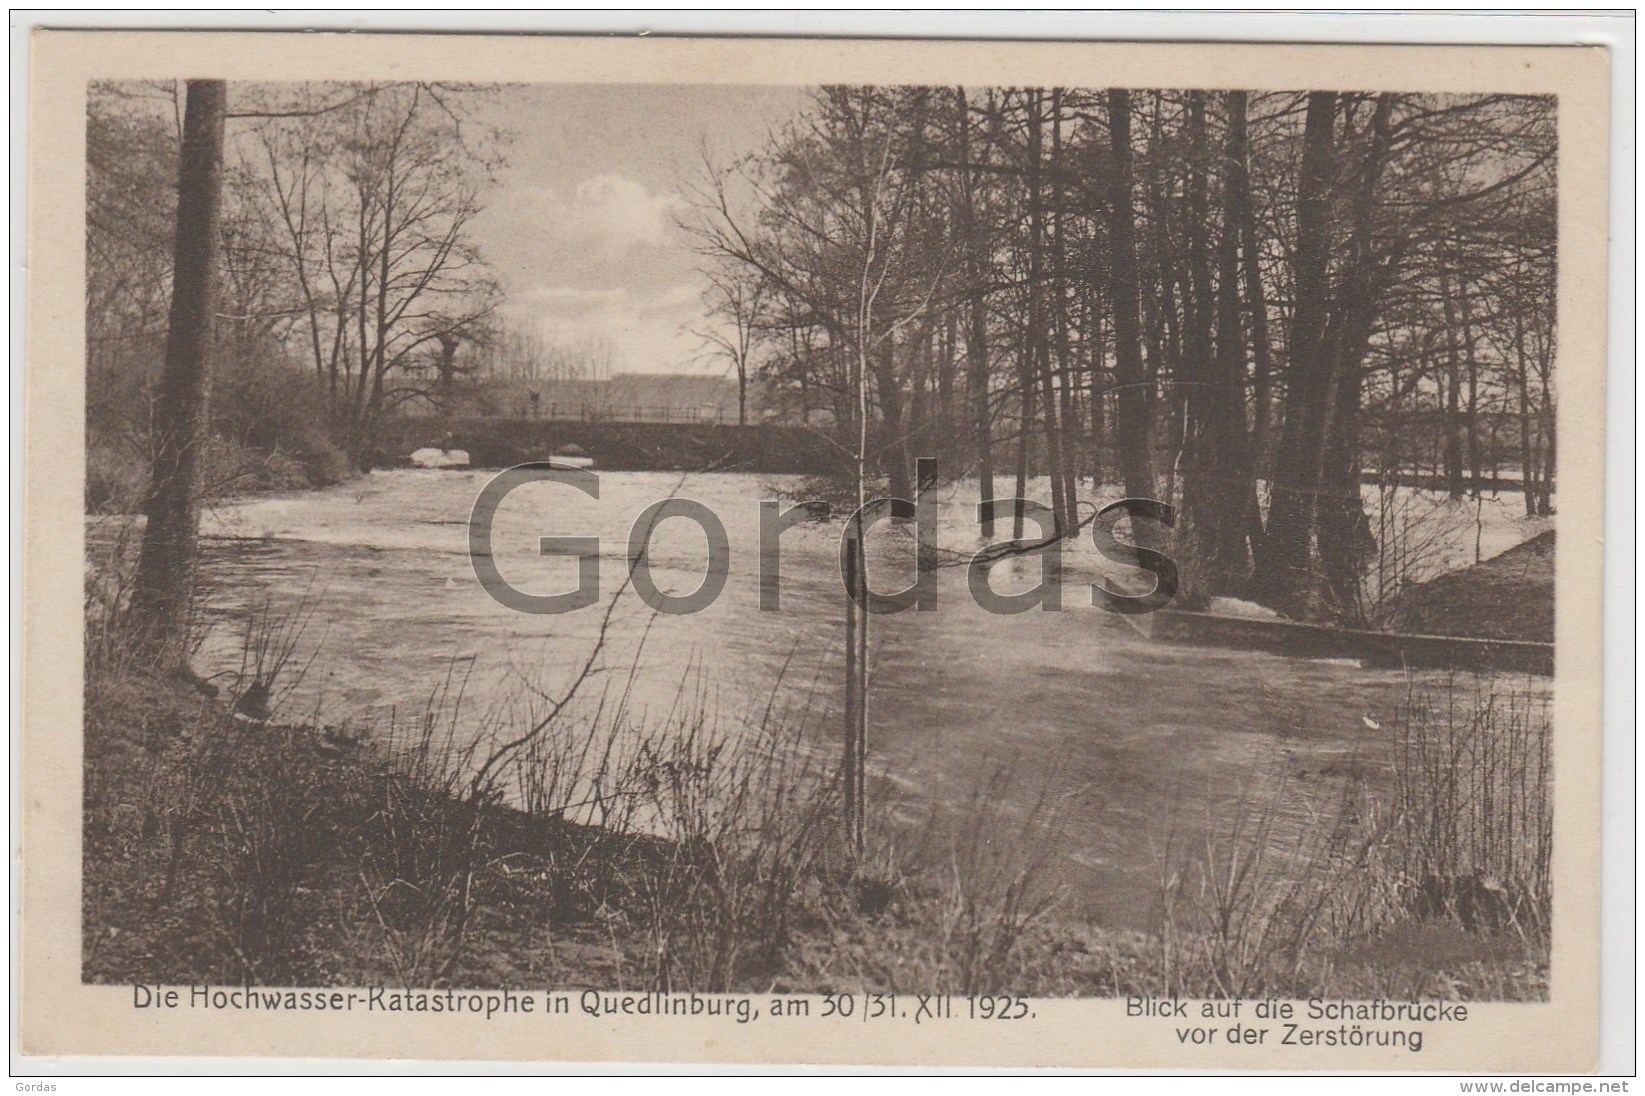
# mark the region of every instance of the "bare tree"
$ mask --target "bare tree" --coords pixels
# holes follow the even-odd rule
[[[709,315],[698,334],[711,351],[731,364],[738,383],[738,424],[746,426],[748,421],[748,390],[767,287],[763,280],[748,277],[746,271],[712,271],[708,273],[709,287],[705,297]]]
[[[368,462],[378,420],[408,398],[438,395],[438,372],[433,387],[419,384],[408,368],[429,347],[478,327],[496,306],[498,292],[470,238],[471,223],[481,209],[477,188],[497,157],[494,141],[473,122],[465,100],[470,90],[420,83],[365,86],[344,97],[336,109],[309,108],[300,125],[289,123],[281,113],[260,125],[246,152],[266,181],[265,196],[271,218],[283,229],[284,257],[300,294],[306,350],[331,396],[333,418],[357,465]],[[316,89],[311,95],[338,98],[337,89]]]
[[[726,169],[709,166],[707,183],[696,196],[696,217],[687,227],[696,235],[700,252],[715,265],[765,282],[768,299],[788,301],[790,316],[814,329],[821,353],[868,369],[869,399],[861,401],[854,373],[841,373],[846,397],[838,401],[843,453],[859,426],[870,426],[874,463],[885,471],[894,495],[910,497],[913,468],[911,441],[921,431],[912,377],[952,269],[947,228],[918,218],[919,171],[910,162],[902,89],[829,87],[819,92],[811,110],[761,158]],[[866,269],[874,323],[864,327],[861,294]],[[865,412],[871,423],[855,421]]]

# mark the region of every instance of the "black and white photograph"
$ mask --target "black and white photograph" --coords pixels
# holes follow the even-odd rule
[[[974,1025],[964,1039],[1011,1039],[1059,1002],[1096,1000],[1163,1046],[1264,1041],[1249,1061],[1420,1071],[1470,1006],[1555,1000],[1558,931],[1588,932],[1593,910],[1558,898],[1567,793],[1599,778],[1556,764],[1555,696],[1588,703],[1555,639],[1562,511],[1594,487],[1600,422],[1570,422],[1562,120],[1594,106],[1512,82],[1460,92],[1247,67],[1237,81],[1064,78],[827,80],[610,80],[437,78],[422,64],[286,79],[275,65],[156,76],[83,81],[83,358],[50,365],[84,377],[77,955],[56,957],[146,1023],[167,1007],[262,1018],[281,1011],[503,1019],[525,1001],[570,1023],[708,1018],[772,1041],[786,1025]]]

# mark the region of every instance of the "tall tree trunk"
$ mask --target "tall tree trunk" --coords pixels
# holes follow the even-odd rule
[[[909,441],[910,426],[905,417],[902,389],[895,370],[895,342],[888,337],[879,351],[872,355],[872,373],[880,405],[883,440],[880,447],[881,461],[886,470],[892,497],[910,499],[912,464]],[[894,513],[899,517],[905,516],[899,507]]]
[[[874,321],[870,285],[872,243],[860,279],[852,382],[856,431],[854,482],[856,507],[847,526],[848,554],[846,573],[848,600],[856,605],[847,607],[847,639],[846,670],[848,677],[845,744],[846,784],[845,819],[849,851],[859,858],[865,849],[866,777],[870,624],[867,599],[868,581],[864,520],[868,493],[869,399],[870,372],[878,374],[882,400],[889,395],[900,402],[893,378],[889,394],[884,374],[891,368],[892,342],[888,339],[881,355],[872,356]]]
[[[1210,212],[1206,169],[1209,161],[1204,92],[1188,93],[1187,124],[1189,138],[1186,234],[1189,271],[1182,375],[1179,379],[1183,410],[1183,520],[1177,529],[1182,551],[1178,560],[1180,589],[1189,605],[1212,592],[1220,581],[1224,500],[1237,496],[1224,481],[1232,470],[1225,467],[1217,418],[1222,404],[1217,386],[1223,383],[1212,367],[1212,274],[1208,240]],[[1236,405],[1243,434],[1243,394]]]
[[[1513,306],[1515,359],[1519,409],[1520,475],[1524,504],[1527,517],[1535,516],[1536,511],[1534,499],[1534,461],[1530,425],[1531,412],[1528,388],[1528,364],[1525,346],[1525,329],[1523,307]]]
[[[1157,275],[1157,292],[1148,294],[1143,307],[1147,330],[1145,375],[1150,398],[1150,445],[1152,450],[1158,441],[1153,392],[1167,392],[1165,434],[1170,444],[1170,456],[1163,469],[1165,501],[1176,502],[1177,491],[1176,475],[1187,423],[1182,387],[1174,383],[1182,379],[1185,341],[1184,318],[1192,306],[1191,289],[1180,277],[1175,242],[1177,199],[1165,193],[1166,173],[1158,168],[1145,173],[1144,197],[1151,228],[1147,269]],[[1165,157],[1168,163],[1175,158],[1166,143],[1163,116],[1163,92],[1153,91],[1147,147],[1151,159]]]
[[[1230,92],[1227,98],[1229,122],[1225,160],[1224,215],[1217,256],[1218,275],[1215,356],[1207,406],[1211,464],[1216,473],[1218,489],[1211,499],[1214,523],[1208,571],[1214,592],[1243,593],[1250,576],[1251,556],[1246,544],[1260,528],[1260,512],[1250,451],[1245,390],[1246,348],[1240,293],[1241,194],[1248,204],[1247,140],[1244,92]]]
[[[220,220],[226,81],[190,80],[187,85],[184,127],[180,161],[172,296],[163,374],[154,406],[152,474],[145,508],[147,519],[133,591],[132,612],[141,643],[161,665],[184,665],[188,656],[199,515],[199,455],[206,433],[217,286],[216,257]]]
[[[965,331],[967,367],[967,394],[971,407],[980,489],[979,500],[988,505],[994,497],[992,454],[992,413],[989,390],[990,373],[987,304],[987,250],[976,209],[976,176],[971,164],[970,119],[966,92],[960,88],[956,91],[962,171],[960,223],[965,236],[965,277],[968,298]],[[993,506],[985,505],[982,524],[983,537],[991,539],[994,532]]]
[[[1153,499],[1157,491],[1152,444],[1153,402],[1142,359],[1136,230],[1133,205],[1133,177],[1131,139],[1131,96],[1127,89],[1109,89],[1106,99],[1110,134],[1109,170],[1107,180],[1108,222],[1111,250],[1108,282],[1113,305],[1117,402],[1117,444],[1121,478],[1128,497]],[[1158,548],[1158,534],[1143,529],[1134,530],[1139,546]]]
[[[931,362],[929,321],[910,327],[906,345],[907,366],[905,371],[909,379],[909,397],[906,415],[908,424],[906,434],[909,440],[908,448],[911,456],[930,456],[925,426],[928,419],[928,397],[930,385]]]
[[[844,841],[848,852],[857,852],[859,785],[859,749],[862,733],[859,694],[865,675],[859,670],[859,613],[867,613],[857,602],[860,584],[858,573],[862,559],[859,529],[853,529],[843,558],[847,593],[845,609],[845,640],[844,651],[845,693],[842,744],[842,805]]]
[[[1188,92],[1188,134],[1189,138],[1188,215],[1184,225],[1189,266],[1187,305],[1185,312],[1183,365],[1191,418],[1189,433],[1196,434],[1203,428],[1212,340],[1212,274],[1208,240],[1210,214],[1206,168],[1210,158],[1207,143],[1204,91]]]
[[[1326,443],[1325,470],[1317,503],[1318,542],[1326,606],[1338,619],[1355,626],[1365,626],[1361,594],[1361,575],[1376,546],[1360,496],[1360,410],[1364,374],[1358,355],[1351,360],[1344,362],[1334,383]]]
[[[1334,142],[1336,94],[1313,91],[1308,98],[1297,198],[1297,236],[1294,252],[1295,304],[1292,317],[1283,433],[1274,468],[1269,515],[1259,573],[1263,594],[1272,605],[1299,616],[1312,611],[1314,599],[1313,539],[1326,416],[1333,363],[1324,342],[1331,292],[1327,276],[1331,231],[1331,197],[1336,165]]]
[[[1020,540],[1024,537],[1026,501],[1035,408],[1035,392],[1037,380],[1032,367],[1027,324],[1019,326],[1016,351],[1018,379],[1019,412],[1018,437],[1013,514],[1013,539]]]
[[[1361,593],[1361,577],[1376,545],[1360,494],[1362,461],[1360,425],[1364,360],[1386,278],[1393,268],[1391,258],[1380,261],[1373,252],[1373,232],[1377,192],[1391,142],[1392,94],[1379,96],[1371,124],[1371,140],[1361,166],[1351,208],[1352,226],[1329,332],[1328,351],[1334,362],[1333,391],[1318,505],[1319,546],[1327,599],[1332,612],[1356,625],[1365,625]]]
[[[957,325],[957,314],[952,310],[947,310],[944,314],[937,354],[937,429],[944,457],[952,455],[955,426],[954,417],[954,377],[956,361]]]
[[[1065,289],[1065,262],[1062,176],[1063,154],[1062,121],[1063,89],[1052,90],[1051,102],[1053,131],[1051,161],[1053,176],[1051,194],[1052,216],[1051,327],[1056,359],[1054,371],[1058,388],[1061,467],[1065,503],[1064,526],[1071,528],[1078,522],[1077,495],[1081,422],[1075,401],[1072,356],[1069,343],[1069,302]]]
[[[1244,537],[1249,543],[1252,562],[1260,552],[1264,524],[1255,480],[1261,475],[1267,451],[1272,398],[1271,389],[1272,365],[1266,299],[1259,259],[1260,245],[1250,184],[1250,144],[1248,120],[1249,94],[1238,90],[1227,94],[1228,127],[1228,173],[1225,198],[1226,231],[1238,234],[1230,241],[1237,250],[1239,276],[1243,279],[1245,314],[1248,318],[1251,359],[1251,407],[1247,456],[1250,485],[1244,504]]]
[[[1090,347],[1088,358],[1089,381],[1087,391],[1089,422],[1088,456],[1093,485],[1107,484],[1111,465],[1105,454],[1111,438],[1108,413],[1112,380],[1106,353],[1107,333],[1105,329],[1103,309],[1099,295],[1106,292],[1106,272],[1099,262],[1090,283],[1085,289],[1086,303],[1084,309],[1090,334]]]
[[[1542,429],[1545,440],[1542,459],[1537,511],[1539,516],[1550,516],[1553,512],[1552,499],[1556,466],[1556,420],[1547,372],[1543,371],[1541,378]]]
[[[1028,138],[1026,175],[1028,195],[1027,293],[1027,327],[1025,333],[1025,348],[1033,381],[1039,388],[1046,445],[1045,462],[1051,489],[1053,514],[1061,529],[1071,506],[1066,497],[1059,414],[1050,361],[1045,285],[1046,229],[1041,177],[1043,156],[1043,99],[1041,89],[1030,89],[1027,96],[1027,126]]]
[[[1479,498],[1482,473],[1481,448],[1479,434],[1478,405],[1479,372],[1472,315],[1471,292],[1464,282],[1458,299],[1462,336],[1467,373],[1467,406],[1465,414],[1465,424],[1469,471],[1473,481],[1470,493],[1474,498]]]
[[[1457,335],[1457,317],[1454,294],[1448,272],[1442,271],[1440,277],[1445,334],[1446,352],[1443,463],[1448,492],[1453,499],[1460,499],[1465,493],[1463,478],[1463,441],[1460,404],[1461,372],[1460,352]]]
[[[995,517],[992,501],[995,495],[992,436],[992,407],[990,397],[990,371],[988,328],[985,295],[980,289],[972,292],[965,329],[968,372],[967,387],[973,419],[979,482],[979,501],[983,503],[982,532],[985,538],[993,538]]]

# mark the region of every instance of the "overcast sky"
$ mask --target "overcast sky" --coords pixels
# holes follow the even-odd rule
[[[499,121],[515,133],[508,162],[475,225],[476,239],[507,291],[509,316],[527,326],[541,323],[566,343],[609,340],[613,371],[723,371],[728,364],[705,359],[700,340],[687,330],[702,318],[700,261],[675,219],[685,209],[680,186],[700,176],[704,145],[722,162],[755,149],[804,103],[804,88],[681,86],[548,85],[509,89],[501,104]]]

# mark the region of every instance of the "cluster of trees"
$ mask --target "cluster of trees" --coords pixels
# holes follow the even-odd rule
[[[484,124],[485,89],[429,83],[248,85],[233,84],[221,108],[223,135],[216,154],[216,194],[210,374],[227,382],[213,426],[270,422],[261,412],[234,416],[232,397],[247,377],[263,377],[255,392],[277,391],[311,421],[318,410],[324,433],[356,467],[368,462],[377,422],[408,401],[441,398],[459,377],[458,351],[486,331],[500,295],[470,237],[482,189],[500,160],[504,137]],[[87,264],[88,420],[92,430],[123,435],[151,453],[150,405],[167,331],[178,217],[193,212],[177,198],[186,111],[180,83],[93,84],[88,97]]]
[[[605,380],[610,378],[614,353],[609,337],[571,338],[563,336],[551,326],[499,322],[479,344],[472,368],[476,374],[495,379],[531,384],[572,380]]]
[[[282,424],[312,433],[311,409],[321,409],[325,432],[357,467],[369,461],[376,426],[396,405],[419,396],[452,386],[457,348],[483,328],[498,294],[469,238],[481,183],[496,161],[500,136],[480,125],[477,89],[428,83],[239,85],[192,79],[186,85],[96,84],[89,91],[87,238],[88,435],[118,429],[139,440],[149,473],[142,506],[148,519],[132,589],[133,640],[166,664],[186,662],[200,508],[212,440],[228,427],[273,450],[293,440]],[[212,410],[213,373],[235,381],[227,406]],[[255,376],[284,378],[273,386],[244,382]]]
[[[568,336],[551,324],[525,323],[500,315],[492,323],[479,330],[460,373],[470,379],[463,399],[440,401],[439,409],[447,412],[536,418],[552,406],[558,393],[586,382],[604,382],[611,377],[614,352],[609,336]]]
[[[895,495],[908,498],[919,455],[980,477],[983,499],[1023,497],[1029,475],[1047,474],[1058,528],[1078,527],[1077,489],[1084,478],[1173,503],[1184,595],[1251,595],[1294,614],[1355,616],[1371,536],[1359,495],[1363,475],[1434,470],[1459,494],[1503,461],[1501,430],[1480,425],[1517,419],[1514,443],[1530,510],[1551,507],[1554,462],[1555,106],[1551,99],[1506,96],[1038,88],[828,87],[765,148],[730,165],[709,164],[692,224],[711,271],[716,344],[744,381],[752,374],[829,413],[842,439],[856,437]]]

